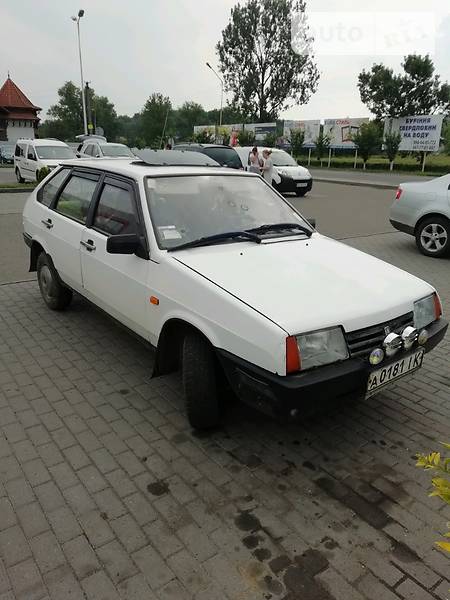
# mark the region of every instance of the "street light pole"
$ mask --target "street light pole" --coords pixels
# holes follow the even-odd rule
[[[206,66],[213,72],[220,82],[221,86],[221,97],[220,110],[219,123],[219,127],[223,126],[222,125],[223,107],[223,98],[224,84],[222,79],[210,64],[209,62],[206,62]]]
[[[81,47],[80,30],[80,20],[84,15],[84,10],[79,10],[78,16],[72,16],[71,18],[77,25],[78,42],[79,58],[80,65],[81,83],[82,105],[83,111],[84,133],[86,136],[88,133],[88,126],[87,119],[86,102],[84,84],[83,70],[82,59]]]

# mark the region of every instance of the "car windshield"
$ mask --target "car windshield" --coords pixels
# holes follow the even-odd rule
[[[70,147],[66,146],[62,146],[56,145],[54,146],[36,146],[35,148],[37,155],[40,159],[69,159],[74,157],[74,153]]]
[[[211,158],[221,165],[236,169],[243,168],[239,157],[235,150],[231,148],[221,147],[208,147],[203,149],[203,153],[204,153]]]
[[[274,166],[298,166],[298,165],[294,158],[286,152],[282,151],[272,151],[271,158]]]
[[[104,156],[113,157],[133,157],[131,150],[127,146],[123,145],[115,144],[110,145],[102,145],[101,148]]]
[[[147,200],[159,246],[164,249],[170,249],[204,237],[230,232],[244,231],[257,228],[263,225],[283,223],[296,223],[308,227],[306,221],[263,181],[258,176],[230,175],[188,175],[184,176],[146,178]],[[276,235],[292,235],[292,232],[283,231]]]

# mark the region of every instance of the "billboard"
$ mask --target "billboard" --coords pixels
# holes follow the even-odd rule
[[[315,144],[315,141],[319,135],[320,131],[320,120],[284,120],[283,133],[283,137],[289,141],[291,136],[291,131],[299,129],[304,131],[304,145],[310,146]]]
[[[412,116],[396,118],[388,118],[385,120],[384,135],[390,132],[395,133],[400,133],[401,139],[399,151],[418,151],[435,152],[439,150],[441,132],[443,120],[443,115],[426,115],[424,116]]]
[[[366,118],[355,118],[333,119],[325,119],[324,124],[324,131],[323,129],[324,136],[328,136],[330,140],[330,148],[348,148],[352,149],[357,148],[352,140],[353,136],[357,134],[362,123],[370,122],[368,117]]]
[[[244,128],[248,131],[253,131],[255,134],[255,141],[264,141],[265,137],[268,133],[276,133],[277,129],[275,121],[274,123],[261,123],[245,124]]]

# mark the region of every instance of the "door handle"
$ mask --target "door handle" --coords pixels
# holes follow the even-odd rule
[[[46,220],[41,220],[41,223],[45,225],[48,229],[51,229],[53,226],[52,220],[50,218]]]
[[[90,240],[84,241],[83,239],[80,243],[82,246],[86,248],[89,252],[95,251],[96,247],[93,242],[93,241],[89,239]]]

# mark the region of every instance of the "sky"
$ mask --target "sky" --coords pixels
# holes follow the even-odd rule
[[[206,65],[207,60],[217,68],[215,46],[237,0],[92,0],[16,0],[12,2],[0,0],[1,45],[0,60],[0,86],[10,70],[11,77],[34,103],[43,108],[41,115],[57,100],[57,90],[66,80],[80,81],[76,25],[70,18],[82,8],[86,11],[81,23],[84,75],[98,95],[107,95],[115,105],[118,114],[133,114],[140,111],[151,92],[160,92],[170,97],[175,108],[187,100],[199,101],[207,110],[220,105],[220,84]],[[382,12],[426,11],[427,15],[416,15],[415,23],[436,23],[436,35],[428,31],[434,47],[432,56],[441,79],[450,81],[450,4],[441,0],[396,0],[394,8],[391,0],[324,0],[306,0],[308,14],[316,18],[312,23],[326,23],[329,29],[315,30],[320,42],[331,41],[327,34],[339,35],[331,27],[342,21],[348,25],[346,35],[351,35],[350,24],[355,23],[371,27],[376,21],[378,33],[395,30],[395,15],[373,14],[374,10]],[[320,73],[319,88],[306,105],[291,107],[280,116],[291,119],[315,119],[370,116],[368,110],[361,102],[356,84],[358,73],[364,68],[369,69],[374,62],[381,62],[399,71],[402,58],[398,49],[394,55],[376,54],[373,46],[363,38],[357,49],[359,54],[342,54],[342,44],[338,51],[330,45],[321,48],[315,59]],[[416,38],[408,34],[415,31],[410,23],[410,30],[405,33],[409,45],[415,49]],[[326,15],[316,15],[325,10]]]

